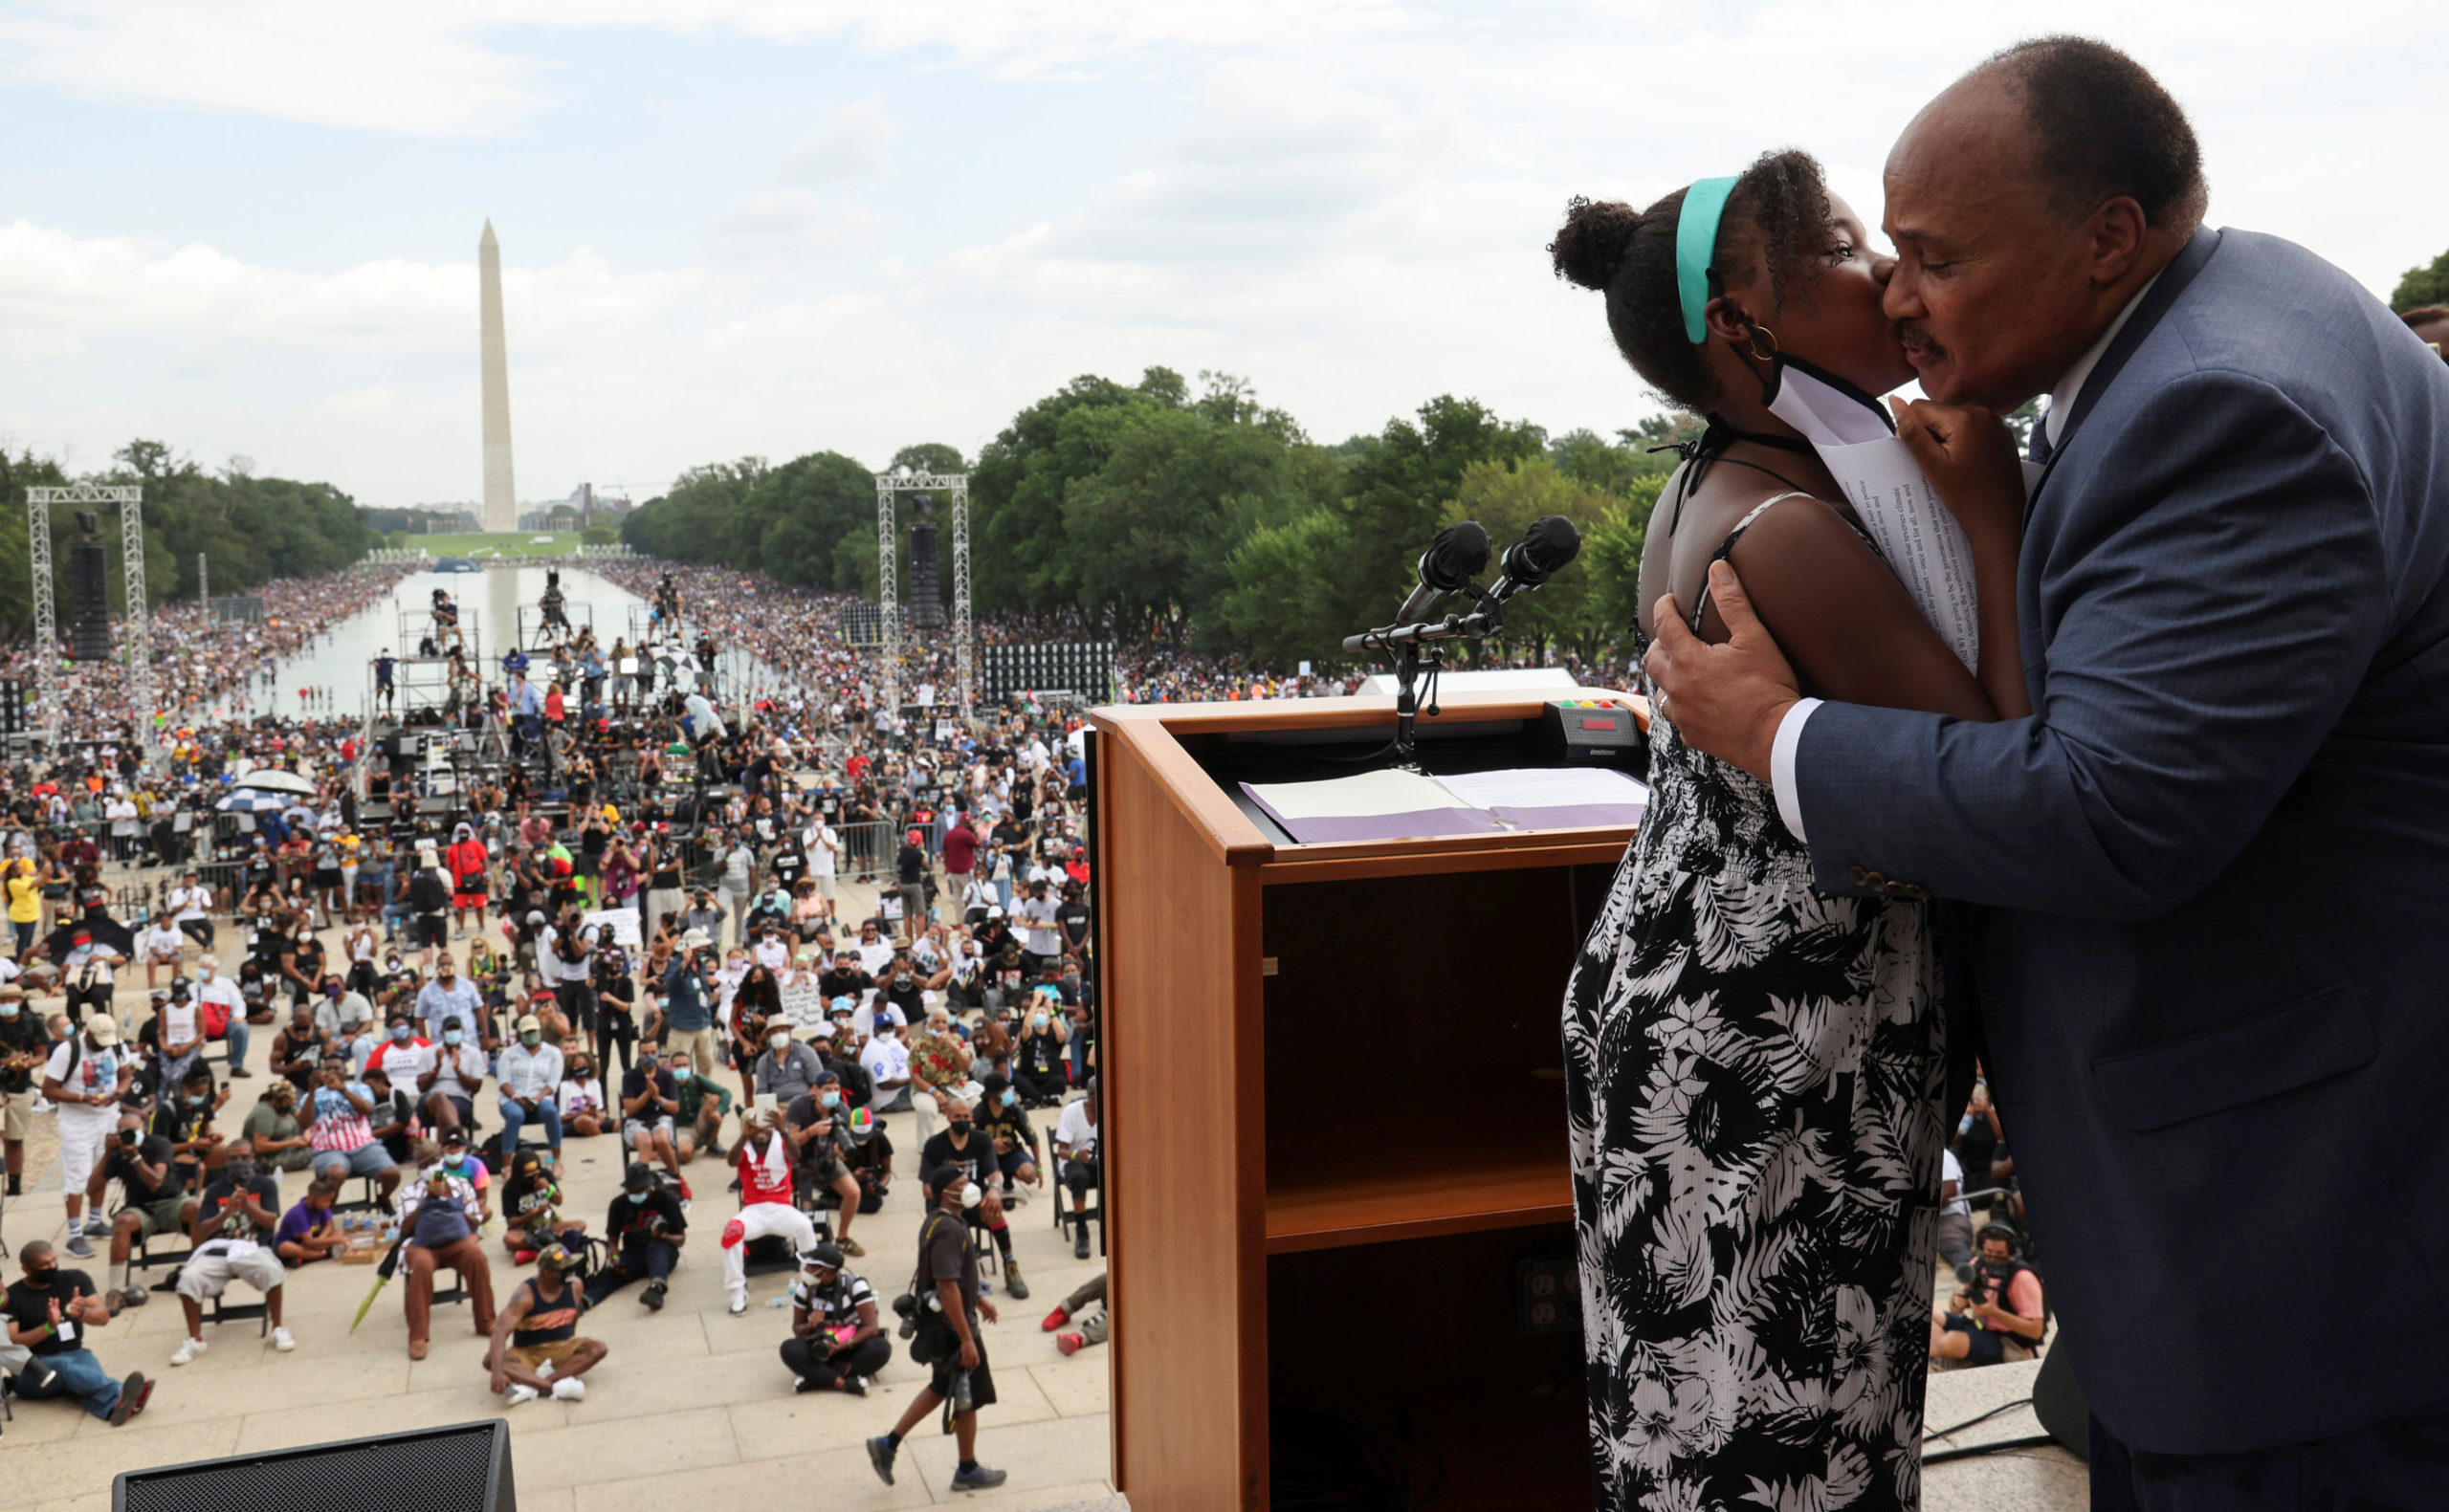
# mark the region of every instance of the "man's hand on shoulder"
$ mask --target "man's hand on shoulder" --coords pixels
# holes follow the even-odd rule
[[[1800,697],[1797,679],[1777,644],[1754,615],[1732,565],[1720,560],[1710,567],[1710,594],[1732,636],[1724,645],[1706,644],[1689,628],[1673,594],[1661,598],[1654,610],[1655,636],[1643,665],[1659,695],[1657,710],[1674,722],[1683,742],[1769,780],[1775,737],[1782,716]]]

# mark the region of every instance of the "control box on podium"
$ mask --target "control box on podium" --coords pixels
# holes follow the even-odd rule
[[[1591,1500],[1582,1362],[1575,1298],[1560,1019],[1565,981],[1633,830],[1630,823],[1301,844],[1243,787],[1363,772],[1394,734],[1391,698],[1100,708],[1091,744],[1116,1482],[1135,1503],[1180,1512],[1270,1507],[1271,1478],[1308,1473],[1328,1438],[1366,1431],[1403,1464],[1416,1498],[1443,1479],[1439,1505],[1574,1507]],[[1420,727],[1420,764],[1438,776],[1562,764],[1541,755],[1539,696],[1451,693]],[[1646,711],[1621,693],[1577,689],[1568,695]]]

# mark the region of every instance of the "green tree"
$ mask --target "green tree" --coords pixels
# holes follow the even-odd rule
[[[900,449],[887,465],[887,471],[906,467],[915,473],[959,474],[967,471],[967,465],[958,449],[939,443],[921,443]]]
[[[1456,515],[1478,520],[1498,543],[1519,540],[1534,519],[1551,514],[1568,518],[1587,537],[1622,512],[1622,499],[1588,483],[1568,476],[1546,455],[1533,454],[1514,463],[1476,462],[1466,469],[1453,508]],[[1544,663],[1552,641],[1568,645],[1585,656],[1594,656],[1610,636],[1588,564],[1578,558],[1538,589],[1511,600],[1504,616],[1504,640],[1512,646],[1529,647]]]
[[[599,546],[614,544],[618,539],[618,533],[613,528],[603,526],[593,526],[580,532],[581,544],[588,546]]]
[[[1639,608],[1639,572],[1648,523],[1666,478],[1661,474],[1637,481],[1624,497],[1617,501],[1607,516],[1586,531],[1579,564],[1589,573],[1590,596],[1584,620],[1604,631],[1595,647],[1582,647],[1585,657],[1595,656],[1611,645],[1628,654],[1632,644],[1630,632]]]
[[[2449,305],[2449,252],[2445,252],[2429,265],[2409,269],[2392,296],[2391,304],[2393,310],[2400,313],[2424,306]]]

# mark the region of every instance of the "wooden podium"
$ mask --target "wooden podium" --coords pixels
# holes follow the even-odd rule
[[[1619,827],[1298,844],[1239,793],[1239,781],[1363,770],[1331,763],[1392,736],[1391,698],[1100,708],[1092,740],[1115,1481],[1135,1504],[1170,1512],[1269,1508],[1271,1475],[1312,1463],[1323,1422],[1372,1430],[1408,1470],[1415,1498],[1441,1483],[1438,1505],[1568,1508],[1591,1503],[1561,1061],[1561,992],[1632,831]],[[1546,696],[1624,697],[1584,689],[1572,693],[1450,694],[1421,727],[1423,762],[1434,773],[1539,765],[1533,735]]]

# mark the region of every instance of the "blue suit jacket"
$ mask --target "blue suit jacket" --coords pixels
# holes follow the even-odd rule
[[[2129,1445],[2173,1454],[2236,1452],[2362,1426],[2448,1395],[2426,1344],[2449,1305],[2449,1176],[2440,1084],[2449,1063],[2449,369],[2360,286],[2302,248],[2261,234],[2200,231],[2163,274],[2088,380],[2028,514],[2018,588],[2023,660],[2037,717],[1995,724],[1830,703],[1806,722],[1797,755],[1796,789],[1820,886],[1846,892],[1855,866],[1980,905],[1978,987],[1994,1086],[2028,1201],[2045,1280],[2093,1411]]]

